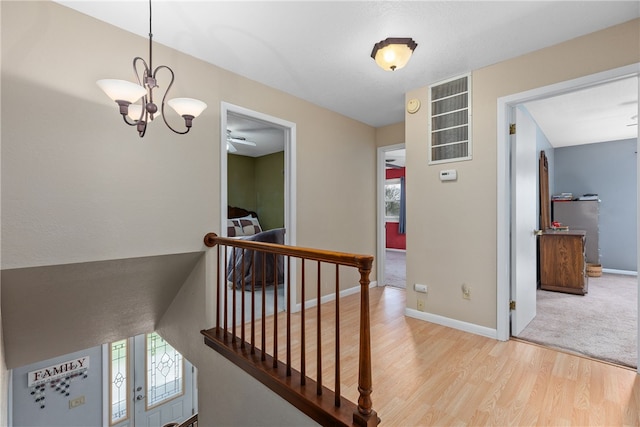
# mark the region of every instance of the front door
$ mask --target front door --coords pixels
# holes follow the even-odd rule
[[[111,344],[109,361],[110,395],[110,422],[113,427],[160,427],[172,422],[181,422],[187,419],[195,412],[194,385],[194,367],[156,333],[139,335],[129,340],[124,340]]]

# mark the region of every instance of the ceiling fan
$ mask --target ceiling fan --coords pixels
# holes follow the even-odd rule
[[[245,139],[247,138],[239,136],[234,138],[231,134],[231,130],[227,128],[227,152],[234,153],[238,151],[234,144],[241,144],[251,146],[256,146],[256,142],[251,141]]]
[[[389,168],[401,169],[403,167],[392,163],[396,161],[396,159],[387,159],[385,162],[385,166]]]

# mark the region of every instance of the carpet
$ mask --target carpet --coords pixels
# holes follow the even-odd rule
[[[635,368],[637,367],[637,298],[638,286],[637,277],[604,273],[601,277],[589,277],[588,293],[584,296],[541,290],[537,290],[537,315],[518,337],[524,340],[584,355],[600,360]]]
[[[406,253],[403,251],[386,250],[385,255],[385,285],[406,289]]]

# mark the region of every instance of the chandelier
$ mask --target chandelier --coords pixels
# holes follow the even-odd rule
[[[123,80],[111,79],[98,80],[97,85],[114,101],[118,104],[120,113],[127,125],[136,126],[140,138],[145,135],[148,123],[159,113],[168,128],[178,134],[187,134],[192,126],[193,119],[199,116],[207,106],[205,102],[190,98],[176,98],[166,101],[167,95],[174,82],[174,72],[169,66],[161,65],[153,69],[152,36],[152,15],[151,0],[149,0],[149,63],[140,57],[135,57],[133,61],[133,68],[138,84]],[[154,100],[154,89],[158,87],[156,76],[160,70],[165,70],[172,76],[166,88],[159,109]],[[165,103],[173,108],[185,121],[186,130],[176,130],[170,125],[165,116]]]

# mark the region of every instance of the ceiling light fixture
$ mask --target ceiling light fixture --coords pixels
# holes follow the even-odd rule
[[[387,71],[394,71],[403,68],[408,62],[413,52],[417,46],[417,43],[410,38],[388,38],[375,44],[371,54],[371,56],[381,68]]]
[[[114,79],[103,79],[97,81],[98,86],[113,100],[119,105],[119,111],[127,125],[136,126],[140,138],[145,135],[148,123],[154,119],[154,115],[158,112],[158,106],[154,103],[153,90],[158,87],[156,77],[157,73],[162,69],[167,70],[172,77],[164,93],[160,107],[160,114],[167,127],[177,134],[187,134],[191,128],[193,119],[199,116],[208,105],[200,100],[189,98],[176,98],[166,101],[185,121],[186,130],[182,131],[176,130],[170,125],[165,117],[165,99],[174,82],[174,71],[166,65],[161,65],[153,69],[152,57],[152,17],[151,0],[149,0],[149,64],[142,57],[135,57],[133,61],[133,68],[138,84],[127,81]],[[142,74],[139,70],[140,62],[144,68]]]

